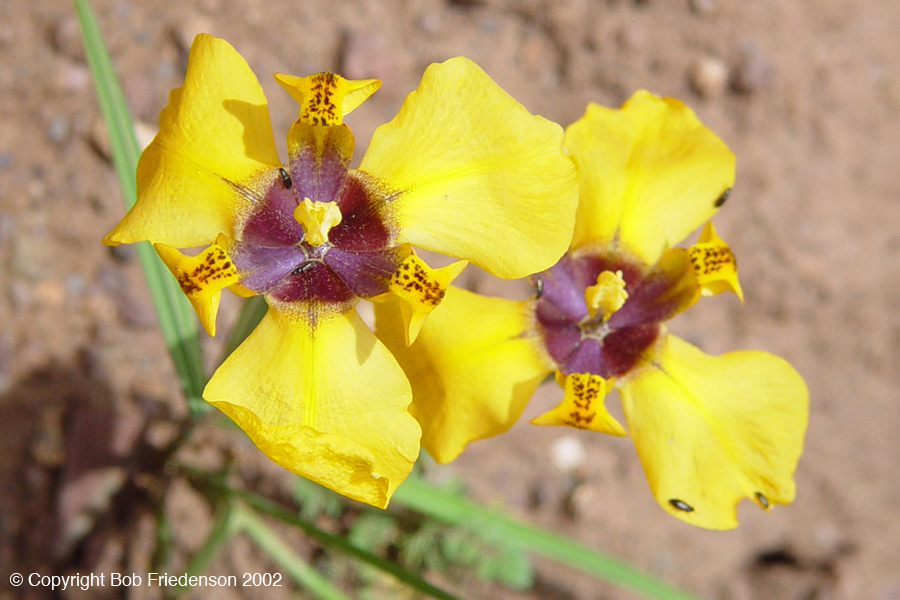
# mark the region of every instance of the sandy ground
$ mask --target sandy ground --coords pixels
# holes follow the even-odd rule
[[[267,90],[278,143],[294,117],[294,104],[269,76],[274,72],[302,74],[325,70],[384,80],[382,89],[348,119],[361,149],[377,125],[391,118],[428,63],[465,53],[531,110],[566,125],[580,116],[588,100],[617,106],[638,87],[683,99],[738,155],[738,184],[715,223],[739,257],[746,304],[718,296],[678,318],[672,329],[711,353],[754,348],[782,354],[804,375],[811,391],[810,428],[797,476],[798,500],[767,515],[746,503],[739,508],[740,528],[724,533],[697,530],[664,514],[653,501],[629,440],[519,424],[506,436],[474,444],[441,474],[462,476],[474,496],[611,553],[701,596],[718,599],[900,599],[900,444],[896,439],[900,422],[900,232],[900,11],[895,3],[876,0],[558,0],[262,1],[189,0],[184,2],[97,0],[94,5],[135,117],[152,128],[171,88],[181,84],[186,45],[199,30],[225,37],[246,57]],[[183,483],[155,480],[121,492],[131,473],[123,465],[148,464],[172,433],[172,420],[183,412],[133,252],[111,252],[98,241],[123,212],[71,6],[63,0],[0,1],[0,582],[0,599],[54,597],[45,590],[9,587],[11,572],[140,568],[154,526],[146,498],[165,497],[183,549],[197,549],[209,512]],[[513,592],[477,583],[463,589],[472,597],[594,599],[632,596],[540,561],[534,590]],[[247,478],[280,477],[244,441],[211,427],[199,433],[189,451],[213,467],[228,453],[258,465]],[[561,436],[575,436],[587,454],[576,481],[553,466],[552,449]],[[214,566],[224,572],[263,564],[258,552],[238,538]],[[525,413],[532,417],[558,401],[559,391],[543,387]],[[139,506],[125,514],[104,512],[112,489]],[[154,597],[146,590],[132,590],[132,597]]]

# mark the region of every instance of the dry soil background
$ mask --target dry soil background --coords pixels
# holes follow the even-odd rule
[[[885,0],[395,0],[185,0],[95,0],[94,5],[135,117],[152,128],[169,89],[180,84],[187,46],[194,33],[204,30],[226,38],[245,56],[264,84],[280,146],[296,107],[271,78],[273,71],[302,74],[323,70],[383,79],[383,88],[348,119],[363,149],[374,127],[391,118],[428,63],[464,53],[531,110],[566,125],[579,117],[590,100],[617,106],[638,87],[681,98],[738,154],[737,185],[716,226],[739,255],[746,305],[721,296],[701,303],[673,324],[674,330],[712,353],[752,347],[784,355],[805,375],[812,396],[807,446],[797,472],[798,500],[767,515],[745,502],[738,530],[722,533],[696,530],[662,513],[652,499],[629,440],[518,425],[506,436],[474,444],[447,471],[463,476],[475,496],[608,551],[695,593],[715,599],[900,599],[900,401],[900,169],[900,5]],[[9,572],[54,568],[93,525],[127,532],[81,552],[65,569],[139,565],[152,520],[105,515],[95,520],[112,490],[122,486],[137,455],[150,462],[179,411],[172,374],[133,255],[101,247],[98,239],[121,217],[122,206],[71,6],[64,0],[0,0],[0,531],[0,599],[49,597],[43,590],[8,587]],[[538,586],[527,594],[474,585],[468,591],[473,597],[602,599],[630,596],[539,562]],[[198,544],[203,531],[202,506],[186,492],[172,506],[182,545]],[[220,448],[253,459],[254,449],[209,431],[191,447],[199,459],[215,464]],[[587,457],[575,475],[560,472],[551,460],[554,443],[566,434],[580,441]],[[258,560],[247,546],[237,541],[217,569]],[[542,389],[525,414],[531,417],[558,401],[558,389]],[[494,292],[499,286],[470,274],[469,283]],[[277,471],[261,462],[248,476],[262,470],[277,479]]]

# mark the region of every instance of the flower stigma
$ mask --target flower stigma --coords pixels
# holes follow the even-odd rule
[[[615,271],[602,271],[598,277],[596,284],[585,289],[585,297],[590,318],[594,319],[599,309],[603,309],[601,320],[606,322],[613,313],[620,309],[628,298],[628,294],[625,290],[625,282],[622,276],[622,270]]]
[[[336,202],[332,201],[326,202],[314,202],[308,198],[304,198],[302,202],[297,206],[293,213],[294,219],[303,226],[306,232],[303,241],[313,246],[318,246],[328,242],[328,235],[330,230],[341,222],[342,214]]]

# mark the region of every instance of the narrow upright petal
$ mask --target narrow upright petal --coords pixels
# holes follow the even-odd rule
[[[719,198],[734,184],[735,156],[716,135],[702,124],[688,107],[676,99],[656,97],[645,91],[638,91],[618,111],[590,103],[583,117],[566,129],[566,147],[577,159],[580,165],[581,192],[572,247],[600,244],[604,250],[619,242],[647,264],[655,263],[664,250],[677,244],[717,211]]]
[[[773,504],[789,504],[796,496],[793,475],[801,452],[808,414],[808,391],[800,375],[782,358],[758,351],[738,351],[713,358],[674,336],[669,336],[667,344],[657,355],[655,363],[617,383],[629,431],[633,439],[654,496],[666,511],[691,524],[712,529],[727,529],[737,526],[736,504],[746,496],[767,510]]]
[[[549,267],[564,253],[571,236],[577,189],[574,163],[562,152],[562,130],[553,123],[533,115],[495,84],[479,67],[467,59],[460,57],[427,67],[419,88],[408,96],[396,118],[376,130],[359,169],[379,179],[391,192],[390,207],[400,228],[398,241],[471,261],[495,275],[514,279]]]
[[[353,110],[380,87],[381,83],[378,79],[350,80],[329,72],[324,72],[302,77],[278,73],[273,76],[276,80],[300,105],[299,121],[318,126],[329,126],[341,124],[344,116]]]
[[[743,304],[743,293],[738,279],[736,259],[728,245],[716,233],[713,225],[710,220],[705,225],[697,243],[687,249],[697,276],[703,295],[710,296],[726,291],[731,291],[735,293]]]
[[[400,312],[403,320],[406,341],[406,345],[413,344],[426,318],[440,305],[451,282],[460,274],[467,264],[467,261],[459,261],[438,269],[432,269],[412,252],[400,265],[396,272],[392,275],[390,283],[390,292],[398,299]]]
[[[183,292],[187,296],[204,328],[210,336],[215,336],[216,326],[216,317],[222,289],[238,284],[239,280],[238,272],[231,258],[222,246],[215,243],[195,256],[186,256],[176,249],[165,244],[155,244],[155,249],[164,263],[176,278]]]
[[[191,47],[184,84],[170,93],[168,106],[161,112],[159,133],[141,155],[137,169],[138,198],[136,204],[103,240],[110,245],[148,240],[180,248],[211,244],[220,232],[232,237],[237,218],[263,195],[268,186],[277,177],[279,160],[271,128],[266,100],[258,81],[243,58],[226,41],[200,33]]]
[[[608,380],[592,373],[571,373],[565,376],[557,371],[557,379],[564,388],[564,398],[556,407],[531,420],[531,424],[542,425],[569,426],[574,428],[591,430],[618,436],[625,436],[626,432],[619,422],[605,408],[604,397],[612,387],[612,379]]]
[[[344,314],[320,314],[313,325],[304,314],[290,314],[290,307],[270,308],[262,322],[245,341],[217,370],[204,391],[204,398],[230,416],[272,460],[290,470],[349,497],[384,508],[397,485],[406,477],[418,455],[420,428],[407,411],[411,398],[410,386],[396,361],[352,310]]]
[[[525,334],[533,317],[527,303],[481,296],[450,286],[442,302],[425,323],[415,343],[408,347],[403,333],[404,324],[396,301],[375,304],[377,333],[397,359],[410,379],[414,398],[410,411],[421,424],[423,431],[422,445],[440,464],[452,461],[470,442],[503,433],[518,419],[528,399],[551,369],[539,349],[539,340]]]

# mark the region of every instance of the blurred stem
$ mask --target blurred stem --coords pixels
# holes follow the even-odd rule
[[[219,503],[216,512],[214,525],[200,549],[193,554],[184,574],[188,577],[202,574],[222,547],[238,530],[239,523],[235,509],[231,501],[226,499]],[[166,587],[165,597],[169,599],[178,597],[192,589],[188,586],[180,587]]]
[[[658,600],[699,600],[694,596],[680,591],[622,562],[602,554],[575,541],[531,525],[519,522],[497,511],[488,509],[459,496],[451,495],[417,477],[408,477],[397,489],[392,499],[393,503],[398,504],[454,526],[464,525],[474,530],[492,530],[506,539],[520,544],[522,548],[616,585],[649,599]]]
[[[184,394],[187,399],[192,416],[197,417],[209,408],[202,400],[202,392],[207,380],[199,340],[198,323],[188,302],[174,279],[148,242],[139,242],[137,246],[137,253],[145,274],[162,334],[171,356]],[[140,153],[130,113],[94,16],[86,0],[75,0],[75,7],[81,28],[88,64],[94,80],[98,100],[110,141],[112,159],[119,180],[126,209],[130,208],[136,200],[136,167]]]
[[[254,493],[230,488],[220,476],[200,471],[184,465],[179,465],[180,470],[193,478],[199,484],[208,486],[219,492],[232,495],[258,511],[286,523],[300,528],[308,535],[328,548],[337,550],[349,555],[393,576],[401,582],[423,594],[441,600],[459,600],[459,598],[433,585],[397,564],[350,543],[343,538],[329,533],[302,519],[293,512],[274,502]]]
[[[252,511],[239,506],[236,510],[240,529],[265,552],[298,583],[316,596],[324,600],[351,600],[348,596],[330,583],[327,579],[301,558]]]

